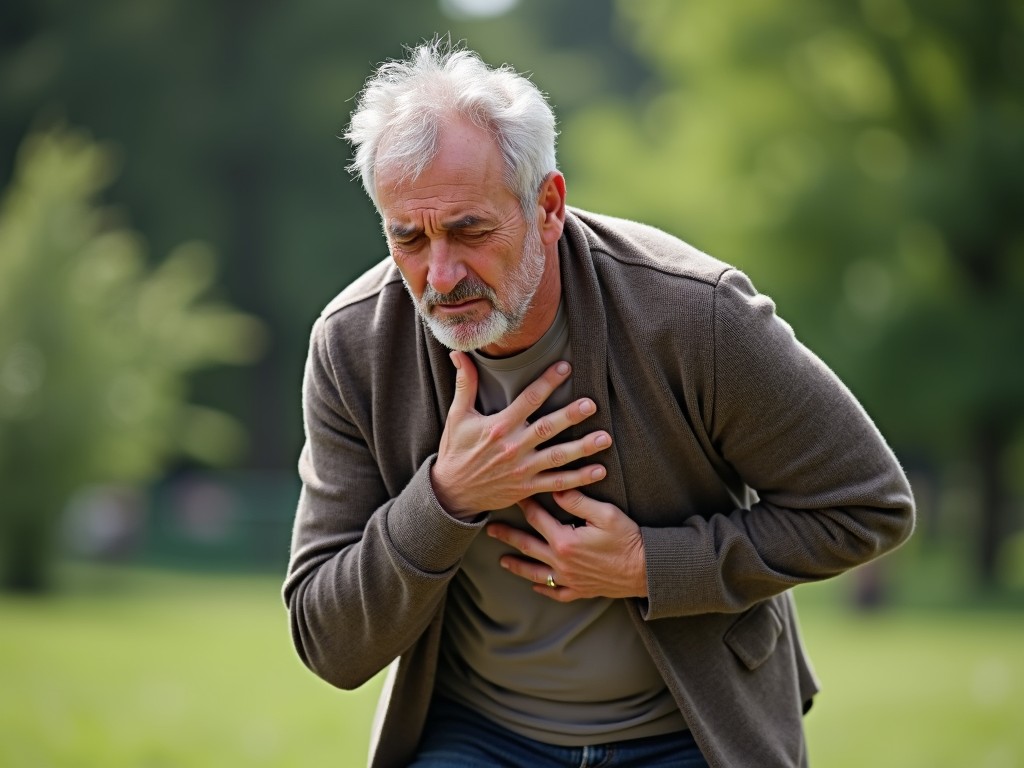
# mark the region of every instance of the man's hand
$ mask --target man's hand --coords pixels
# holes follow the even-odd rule
[[[502,523],[488,524],[487,533],[521,552],[527,559],[511,555],[501,557],[501,566],[534,584],[534,591],[561,602],[596,597],[622,598],[647,596],[645,551],[639,526],[615,505],[594,500],[577,490],[554,494],[554,499],[562,508],[586,522],[584,526],[562,525],[533,498],[519,503],[528,523],[539,533],[540,537]],[[556,587],[549,586],[548,577],[553,578]]]
[[[604,466],[593,464],[578,469],[564,470],[557,469],[581,457],[589,456],[611,446],[611,437],[605,431],[595,431],[578,440],[537,449],[539,445],[594,414],[597,406],[585,397],[530,424],[527,420],[569,376],[570,366],[564,362],[554,364],[524,390],[506,409],[490,416],[482,416],[475,408],[477,392],[477,373],[469,355],[454,351],[450,356],[457,369],[455,394],[442,436],[437,459],[431,470],[431,478],[435,494],[444,509],[457,518],[468,519],[484,511],[506,508],[536,493],[571,489],[597,482],[606,476]]]

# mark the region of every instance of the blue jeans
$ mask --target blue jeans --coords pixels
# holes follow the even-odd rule
[[[496,724],[473,710],[446,699],[434,697],[418,753],[409,768],[608,768],[628,766],[648,768],[708,768],[706,763],[689,731],[582,747],[565,747],[546,744],[514,733]]]

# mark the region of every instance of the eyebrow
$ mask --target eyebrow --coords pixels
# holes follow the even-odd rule
[[[480,216],[469,214],[449,222],[442,223],[442,228],[447,231],[468,229],[479,225],[484,221]],[[387,227],[388,231],[393,237],[398,238],[410,237],[421,233],[423,229],[414,225],[404,225],[392,220]]]

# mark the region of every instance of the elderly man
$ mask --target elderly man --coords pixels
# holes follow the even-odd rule
[[[304,383],[305,446],[300,459],[301,488],[285,594],[296,649],[308,667],[335,686],[354,689],[391,664],[375,726],[371,762],[375,766],[801,766],[807,762],[801,719],[818,687],[800,640],[790,587],[835,575],[897,546],[913,529],[913,504],[906,478],[882,437],[847,389],[805,348],[743,274],[659,230],[566,207],[566,182],[556,168],[554,114],[536,86],[507,68],[489,69],[475,54],[433,43],[380,67],[361,95],[347,136],[356,148],[355,166],[381,217],[390,255],[331,301],[314,326]]]

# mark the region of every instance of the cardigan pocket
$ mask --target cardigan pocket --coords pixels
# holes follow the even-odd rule
[[[777,610],[769,599],[751,608],[729,627],[723,638],[724,642],[748,669],[753,671],[763,664],[774,651],[785,626]]]

